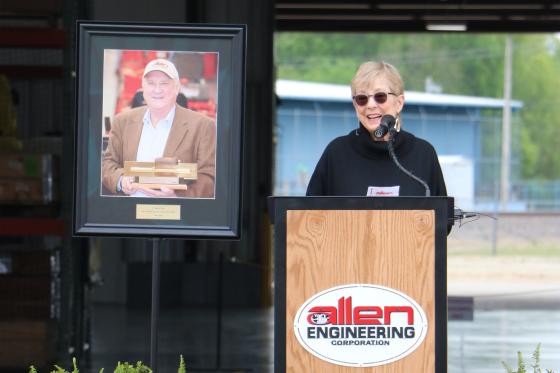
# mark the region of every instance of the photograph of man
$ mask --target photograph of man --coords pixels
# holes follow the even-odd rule
[[[102,181],[104,188],[114,195],[125,195],[137,197],[169,197],[214,198],[216,143],[216,126],[212,119],[204,115],[178,105],[177,100],[181,84],[179,74],[174,64],[167,59],[153,59],[145,66],[142,76],[142,89],[145,105],[122,111],[116,115],[111,126],[111,131],[107,147],[103,155],[102,164]],[[187,190],[175,190],[162,185],[156,188],[134,184],[132,178],[124,175],[124,161],[153,162],[162,157],[178,160],[182,163],[197,163],[197,179],[188,185]]]

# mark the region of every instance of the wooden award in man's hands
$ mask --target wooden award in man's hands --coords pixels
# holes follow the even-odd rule
[[[152,162],[147,162],[125,161],[124,168],[125,169],[124,176],[132,177],[134,178],[132,186],[143,188],[159,189],[163,186],[169,189],[178,190],[187,190],[189,184],[197,179],[197,163],[183,163],[175,157],[161,157]]]

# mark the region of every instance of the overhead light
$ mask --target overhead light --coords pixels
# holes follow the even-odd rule
[[[463,32],[467,30],[467,27],[465,23],[427,23],[425,28],[429,31],[438,31],[459,32]]]

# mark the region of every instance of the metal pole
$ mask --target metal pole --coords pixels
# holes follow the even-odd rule
[[[511,141],[511,106],[512,84],[512,40],[511,35],[507,35],[505,41],[504,81],[504,100],[503,113],[502,136],[501,168],[500,197],[501,210],[504,211],[507,209],[507,205],[509,201],[510,187],[510,175]]]
[[[159,302],[160,274],[160,238],[153,238],[153,248],[152,271],[151,318],[151,329],[150,352],[150,366],[154,372],[158,372],[157,365],[157,346],[158,334]]]
[[[221,346],[222,324],[222,319],[223,299],[222,301],[223,293],[222,282],[223,260],[223,253],[220,248],[219,257],[217,282],[218,280],[217,289],[217,316],[216,339],[216,369],[219,370],[221,369]]]

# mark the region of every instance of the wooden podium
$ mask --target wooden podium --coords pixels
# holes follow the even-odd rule
[[[275,230],[275,372],[403,372],[447,372],[447,327],[446,260],[447,223],[453,216],[453,199],[445,197],[271,197],[270,202]],[[427,319],[427,330],[424,338],[413,351],[393,361],[372,366],[347,366],[327,361],[318,354],[310,353],[298,340],[294,331],[294,319],[298,310],[316,294],[347,284],[367,284],[395,290],[413,299],[423,310]],[[361,318],[374,324],[372,313],[362,306]],[[354,312],[354,317],[361,317],[359,310]],[[351,314],[350,304],[347,314]]]

